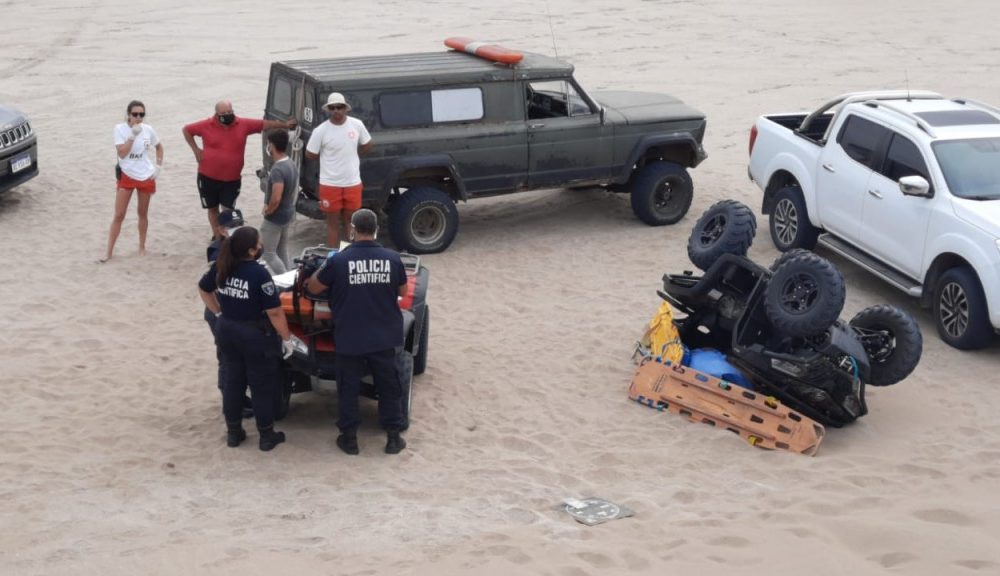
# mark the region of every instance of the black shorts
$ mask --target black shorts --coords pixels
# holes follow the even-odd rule
[[[220,181],[198,174],[197,179],[197,183],[203,208],[207,209],[216,208],[221,205],[228,208],[234,208],[241,189],[241,181]]]

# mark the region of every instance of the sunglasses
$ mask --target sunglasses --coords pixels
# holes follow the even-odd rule
[[[329,109],[336,110],[344,110],[348,107],[346,105],[338,104],[334,105],[329,106]]]
[[[142,118],[146,116],[145,112],[132,112],[129,114],[133,117],[137,117]]]

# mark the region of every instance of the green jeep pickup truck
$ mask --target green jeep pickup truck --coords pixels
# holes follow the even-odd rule
[[[319,161],[304,158],[302,151],[314,127],[329,119],[322,106],[330,92],[341,92],[352,107],[351,115],[363,121],[372,135],[374,147],[361,163],[364,206],[387,213],[391,237],[398,248],[416,254],[441,252],[451,244],[458,230],[457,201],[543,188],[600,186],[631,194],[631,207],[638,218],[649,225],[673,224],[683,217],[691,204],[693,188],[688,171],[707,157],[701,145],[706,125],[705,115],[673,97],[661,94],[615,91],[588,93],[574,80],[572,64],[539,54],[524,53],[517,64],[506,64],[460,51],[447,50],[430,53],[274,62],[271,67],[265,117],[274,120],[298,119],[298,128],[291,148],[293,160],[300,164],[301,181],[297,209],[301,214],[322,219],[317,200]],[[271,160],[264,153],[264,169],[257,172],[265,178]]]

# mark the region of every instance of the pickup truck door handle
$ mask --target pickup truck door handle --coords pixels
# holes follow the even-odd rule
[[[536,123],[534,124],[529,124],[529,128],[532,129],[544,128],[546,124],[542,123]]]
[[[827,171],[833,173],[837,172],[836,171],[832,165],[833,164],[825,163],[827,164],[822,164],[822,168]]]
[[[878,192],[879,191],[872,189],[868,189],[868,194],[876,198],[881,199],[883,198],[882,194]]]

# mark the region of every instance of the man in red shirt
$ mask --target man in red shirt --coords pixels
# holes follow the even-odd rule
[[[241,187],[241,172],[244,164],[245,144],[249,135],[276,128],[293,129],[296,125],[296,120],[280,121],[240,118],[234,114],[231,101],[220,101],[215,106],[215,113],[212,117],[183,126],[182,132],[198,163],[197,182],[203,208],[208,211],[208,218],[214,239],[223,237],[218,225],[219,205],[226,209],[233,209]],[[196,136],[201,138],[201,148],[195,141]]]

